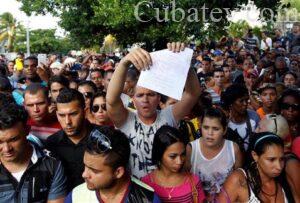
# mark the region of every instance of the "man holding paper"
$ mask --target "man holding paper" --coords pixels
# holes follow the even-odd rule
[[[131,148],[130,165],[131,172],[133,176],[140,178],[152,171],[155,167],[152,163],[152,145],[155,132],[163,125],[177,126],[177,122],[189,113],[199,97],[200,91],[200,85],[196,75],[192,69],[189,68],[183,94],[181,99],[179,102],[160,111],[157,110],[160,100],[160,95],[156,92],[137,85],[134,91],[133,101],[137,111],[133,112],[125,108],[120,97],[122,93],[128,68],[132,64],[140,71],[148,71],[149,67],[157,61],[153,61],[149,53],[141,48],[137,48],[123,58],[117,67],[110,81],[107,92],[107,107],[108,113],[115,126],[125,133],[129,139]],[[184,52],[184,43],[168,43],[168,48],[170,53],[178,53],[174,55],[180,57],[180,54]]]

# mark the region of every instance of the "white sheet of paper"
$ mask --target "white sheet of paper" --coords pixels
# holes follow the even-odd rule
[[[137,85],[160,93],[178,100],[181,100],[182,95],[185,84],[193,53],[193,49],[186,48],[185,50],[178,53],[174,53],[166,49],[150,53],[151,58],[153,63],[149,70],[142,71],[138,81]]]

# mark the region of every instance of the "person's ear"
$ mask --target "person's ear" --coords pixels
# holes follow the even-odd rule
[[[259,157],[258,156],[255,151],[251,151],[251,155],[254,161],[257,162]]]
[[[165,104],[164,103],[160,101],[159,104],[160,108],[163,109],[165,108]]]
[[[115,170],[114,174],[117,179],[119,179],[123,177],[125,173],[126,172],[124,167],[121,166],[119,167]]]

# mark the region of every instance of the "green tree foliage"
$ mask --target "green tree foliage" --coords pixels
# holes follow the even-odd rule
[[[66,53],[71,50],[78,49],[80,49],[79,48],[78,44],[74,43],[72,43],[70,39],[68,37],[62,38],[56,37],[55,34],[55,29],[36,29],[38,30],[34,30],[30,31],[30,49],[32,53]],[[26,36],[24,32],[18,39],[18,41],[15,47],[15,51],[17,52],[22,51],[20,52],[25,52],[26,50]]]
[[[96,44],[102,44],[104,36],[110,34],[114,35],[120,44],[124,46],[136,42],[146,42],[149,49],[154,47],[157,48],[165,47],[166,42],[172,40],[185,40],[190,36],[194,35],[196,39],[204,40],[205,36],[217,38],[225,33],[225,29],[228,24],[227,16],[225,10],[221,13],[214,9],[214,17],[222,20],[218,22],[212,22],[209,17],[212,9],[218,8],[231,10],[238,7],[240,4],[249,2],[246,0],[234,0],[230,1],[222,0],[176,0],[176,6],[173,5],[170,0],[149,0],[149,4],[141,6],[139,12],[141,18],[148,22],[141,22],[137,20],[134,14],[135,6],[142,0],[46,0],[18,0],[23,3],[22,9],[28,14],[36,13],[41,14],[50,13],[61,18],[60,26],[70,33],[71,38],[78,42],[81,46],[90,47]],[[184,10],[186,18],[179,22],[176,22],[172,20],[159,22],[153,17],[157,15],[156,10],[159,10],[158,14],[160,19],[165,16],[165,11],[168,10],[167,15],[169,19],[172,15],[171,9],[180,8]],[[254,2],[260,8],[271,8],[273,11],[277,7],[279,0],[259,0]],[[198,11],[198,19],[196,15],[192,16],[189,15],[197,12],[188,9],[194,8]],[[175,12],[176,20],[180,20],[181,12]],[[207,9],[201,9],[205,3]],[[203,10],[206,18],[203,18]],[[190,22],[192,18],[194,22]],[[190,16],[190,19],[186,17]],[[194,20],[199,19],[199,21]]]
[[[237,37],[242,38],[249,28],[250,27],[248,23],[244,20],[240,20],[236,22],[230,22],[230,24],[228,28],[228,32],[230,36],[235,37]]]

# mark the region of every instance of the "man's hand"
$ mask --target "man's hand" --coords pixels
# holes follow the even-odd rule
[[[50,77],[50,72],[49,68],[45,65],[46,64],[40,63],[40,66],[37,67],[37,73],[42,80],[46,82],[48,82],[48,81]]]
[[[121,61],[124,65],[128,67],[131,64],[133,64],[139,71],[149,69],[149,68],[152,64],[152,62],[150,54],[145,50],[141,48],[136,48],[124,57]],[[168,43],[167,46],[168,49],[173,52],[177,52],[184,51],[185,47],[185,44],[180,42],[171,42],[173,43]]]
[[[120,63],[122,63],[126,66],[128,67],[131,64],[133,64],[139,71],[149,69],[149,66],[152,65],[152,61],[149,53],[143,49],[141,48],[136,48],[128,54],[122,59]]]
[[[57,108],[57,107],[56,103],[54,103],[52,102],[50,106],[48,108],[48,112],[51,114],[56,112]]]
[[[172,43],[168,43],[167,46],[168,49],[173,52],[177,52],[184,51],[185,47],[185,44],[181,42],[170,42]]]

